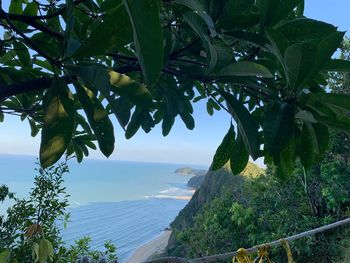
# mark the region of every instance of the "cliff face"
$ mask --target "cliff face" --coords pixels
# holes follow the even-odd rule
[[[221,196],[226,191],[230,191],[233,195],[237,196],[241,195],[242,187],[241,187],[244,181],[244,177],[255,177],[264,173],[264,170],[255,165],[256,164],[249,163],[242,175],[234,176],[231,172],[229,165],[226,165],[222,168],[216,171],[209,171],[205,176],[204,181],[200,187],[196,191],[189,203],[180,212],[171,225],[173,232],[168,245],[167,250],[171,253],[171,249],[175,246],[176,240],[176,233],[186,228],[193,226],[196,214],[200,212],[206,204],[210,202],[214,199]]]
[[[187,186],[190,187],[194,189],[198,189],[203,183],[205,178],[205,174],[201,175],[198,175],[191,177],[187,183]]]

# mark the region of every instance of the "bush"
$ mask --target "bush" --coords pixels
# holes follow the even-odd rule
[[[66,211],[69,204],[66,189],[63,185],[63,177],[69,170],[66,162],[45,169],[37,168],[38,175],[34,178],[34,186],[26,199],[19,199],[4,185],[0,187],[0,203],[6,199],[10,200],[14,203],[7,211],[6,215],[0,216],[0,262],[6,262],[10,263],[17,262],[37,262],[41,263],[48,262],[94,262],[98,261],[103,262],[117,262],[116,251],[115,246],[108,242],[105,243],[106,252],[102,252],[93,250],[89,247],[90,238],[86,237],[76,241],[75,245],[69,247],[64,244],[61,235],[61,228],[66,226],[70,215]]]

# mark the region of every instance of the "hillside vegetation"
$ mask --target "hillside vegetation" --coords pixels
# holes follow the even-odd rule
[[[341,133],[333,133],[331,150],[323,161],[309,172],[305,172],[302,166],[298,164],[292,176],[283,179],[276,176],[274,167],[268,167],[265,174],[261,175],[262,170],[251,163],[243,175],[233,176],[228,165],[217,171],[209,171],[202,186],[198,189],[190,202],[180,213],[172,224],[173,233],[167,249],[167,255],[191,258],[237,250],[240,246],[245,248],[275,240],[321,226],[350,216],[350,172],[347,148],[348,135]],[[291,243],[294,258],[296,262],[342,262],[346,262],[348,242],[347,238],[349,227],[342,227],[337,229]],[[284,249],[276,249],[270,252],[271,257],[277,262],[286,262]]]

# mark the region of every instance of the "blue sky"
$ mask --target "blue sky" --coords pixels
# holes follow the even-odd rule
[[[123,132],[115,122],[116,149],[110,158],[118,160],[161,162],[175,163],[198,164],[209,165],[217,147],[220,143],[228,128],[230,119],[226,112],[222,111],[215,113],[213,117],[209,116],[206,112],[205,104],[200,102],[194,105],[194,117],[196,121],[196,128],[192,131],[187,130],[185,126],[178,118],[170,134],[165,138],[162,136],[160,127],[156,127],[151,133],[145,134],[141,129],[131,140],[126,140]],[[5,116],[5,122],[0,124],[0,153],[21,154],[37,155],[39,151],[40,139],[40,134],[35,138],[30,137],[30,129],[27,122],[22,122],[17,118],[9,116]],[[306,0],[305,15],[311,18],[321,20],[327,22],[339,27],[339,30],[346,31],[350,29],[350,21],[349,17],[350,1],[346,0]],[[90,156],[92,158],[105,158],[97,151],[93,151]],[[258,160],[258,164],[262,164],[262,160]],[[8,1],[3,1],[5,6]]]

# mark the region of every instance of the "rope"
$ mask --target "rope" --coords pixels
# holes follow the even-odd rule
[[[343,220],[330,224],[311,230],[307,231],[294,235],[281,239],[270,242],[265,244],[252,247],[244,250],[250,254],[258,252],[262,246],[266,246],[270,248],[273,247],[285,246],[286,242],[290,242],[299,239],[313,235],[341,226],[345,224],[350,223],[350,218],[348,218]],[[201,262],[205,263],[210,262],[214,262],[220,260],[227,260],[237,256],[237,251],[233,252],[230,252],[198,258],[192,259],[188,259],[176,257],[166,257],[148,261],[143,263],[197,263]]]

